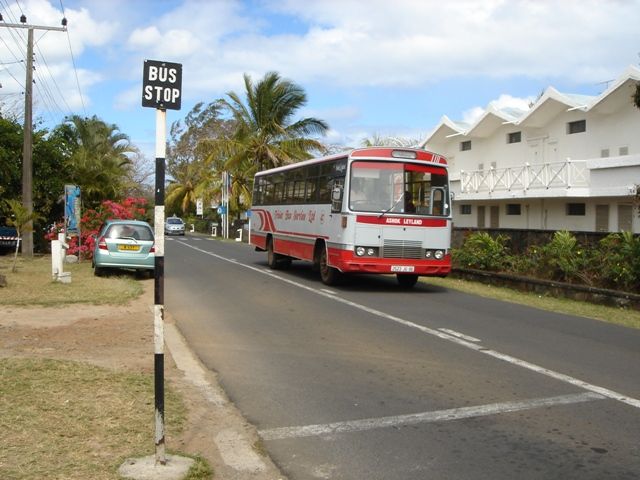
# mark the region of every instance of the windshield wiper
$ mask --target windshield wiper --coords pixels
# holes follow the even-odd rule
[[[383,211],[378,217],[379,218],[381,218],[395,208],[403,199],[405,195],[405,193],[402,193],[400,197],[394,203],[389,209]]]

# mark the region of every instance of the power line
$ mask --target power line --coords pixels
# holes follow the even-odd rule
[[[33,73],[33,35],[35,30],[47,30],[66,31],[66,19],[63,19],[63,27],[54,27],[31,25],[26,25],[27,19],[23,12],[20,19],[21,24],[5,23],[0,23],[0,27],[23,29],[27,29],[27,41],[25,93],[25,106],[23,136],[22,189],[22,202],[27,214],[33,213],[33,171],[32,152],[33,148],[32,141],[33,128],[32,119],[33,87],[32,85]],[[22,244],[22,252],[24,257],[29,258],[33,257],[33,241],[32,222],[28,222]]]
[[[67,38],[70,52],[77,86],[83,110],[85,117],[87,114],[83,96],[80,85],[79,80],[78,73],[73,52],[68,28],[64,28],[67,34]],[[66,26],[66,17],[64,13],[64,8],[62,0],[60,0],[60,5],[62,10],[63,16],[63,26],[67,27]]]

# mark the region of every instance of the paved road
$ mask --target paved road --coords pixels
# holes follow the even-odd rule
[[[424,284],[409,292],[398,289],[394,278],[361,276],[340,287],[326,288],[306,264],[295,262],[290,271],[268,271],[265,255],[243,245],[190,236],[166,241],[166,305],[188,341],[207,367],[218,372],[224,389],[250,422],[259,429],[269,454],[290,479],[638,479],[640,474],[640,332],[606,324],[477,297]]]

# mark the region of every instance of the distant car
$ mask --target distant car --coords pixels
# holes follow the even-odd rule
[[[164,231],[165,235],[180,235],[185,236],[185,225],[182,219],[175,216],[173,216],[166,219],[164,227]]]
[[[142,273],[150,273],[154,271],[155,255],[155,247],[153,230],[147,222],[132,220],[109,220],[101,229],[95,240],[92,263],[95,276],[101,276],[108,269],[132,269]]]

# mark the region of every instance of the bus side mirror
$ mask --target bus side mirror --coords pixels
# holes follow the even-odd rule
[[[342,198],[342,195],[343,191],[341,186],[337,185],[333,187],[332,194],[332,201],[335,202],[341,202]]]
[[[341,185],[337,184],[332,188],[331,194],[332,205],[331,209],[332,213],[336,213],[341,211],[342,207],[343,189]]]

